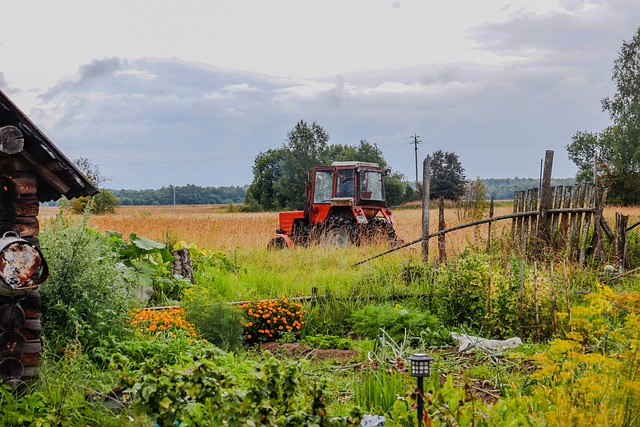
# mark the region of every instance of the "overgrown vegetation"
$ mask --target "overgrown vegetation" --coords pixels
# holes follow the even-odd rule
[[[172,247],[135,234],[124,240],[118,233],[102,233],[87,227],[87,216],[74,221],[61,213],[41,232],[42,247],[51,270],[51,279],[42,286],[45,351],[39,379],[21,396],[0,390],[0,413],[6,425],[175,425],[291,425],[356,425],[364,414],[383,415],[388,425],[415,426],[417,396],[407,359],[414,352],[434,355],[433,374],[426,382],[425,425],[640,425],[638,342],[640,338],[640,290],[636,279],[615,280],[595,270],[574,266],[562,257],[537,263],[509,251],[510,245],[497,241],[490,253],[472,246],[446,264],[433,266],[402,256],[388,257],[359,268],[349,267],[363,255],[351,249],[327,250],[320,247],[277,253],[240,248],[229,252],[216,252],[179,242]],[[180,280],[171,276],[169,249],[190,248],[196,281],[165,299],[154,299],[152,295],[165,290],[152,284]],[[526,344],[508,352],[482,351],[458,354],[452,331],[499,339],[520,335]],[[277,340],[295,348],[298,342],[314,349],[304,357],[262,354],[262,342]],[[355,359],[314,359],[320,349],[338,355],[341,350],[358,353]],[[172,308],[150,309],[142,306],[168,302]],[[147,284],[151,294],[134,292],[141,283]],[[311,300],[292,298],[313,295]]]

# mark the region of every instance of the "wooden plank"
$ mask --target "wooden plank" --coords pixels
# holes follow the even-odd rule
[[[70,189],[69,185],[67,185],[64,181],[51,171],[50,171],[46,165],[41,162],[30,153],[27,151],[23,151],[19,154],[35,168],[35,172],[44,178],[52,187],[63,195],[67,193]]]
[[[35,195],[37,192],[37,177],[33,173],[29,172],[16,172],[16,175],[13,179],[14,183],[15,183],[19,193],[21,196],[26,195]]]
[[[527,216],[522,219],[521,242],[521,247],[526,248],[528,244],[529,238],[529,221],[531,217]],[[529,206],[530,208],[530,190],[526,190],[524,194],[523,203],[523,211],[530,211]]]
[[[534,211],[538,209],[538,188],[531,188],[531,198],[529,201],[529,206],[528,211]],[[529,217],[529,221],[531,228],[531,241],[535,241],[537,234],[538,223],[539,219],[537,215]]]
[[[571,253],[574,260],[578,260],[579,247],[579,243],[581,239],[582,231],[582,227],[583,213],[578,210],[575,214],[575,228],[573,236],[573,240],[571,244],[572,248],[572,252]],[[585,202],[586,184],[579,184],[579,191],[577,199],[577,204],[573,207],[580,208],[584,207]]]
[[[37,236],[39,232],[39,223],[37,217],[17,217],[16,220],[16,226],[21,237],[30,237]]]
[[[553,213],[551,216],[551,230],[550,228],[551,243],[554,248],[558,248],[558,244],[560,236],[559,235],[558,225],[561,214],[557,213]],[[562,185],[554,187],[553,206],[555,210],[561,208],[562,203],[563,189],[564,187]]]
[[[575,237],[577,214],[571,212],[569,220],[569,228],[567,240],[567,244],[566,248],[569,254],[571,253],[573,242],[575,241]],[[571,207],[573,208],[577,207],[577,202],[579,197],[580,189],[579,183],[573,187],[573,193],[571,199]]]
[[[37,217],[39,213],[39,202],[37,197],[34,193],[34,195],[21,195],[18,199],[16,205],[16,212],[17,216],[28,217]]]
[[[584,225],[580,243],[579,263],[582,267],[585,263],[586,251],[586,243],[592,217],[592,213],[586,212],[584,218]],[[591,185],[589,189],[588,203],[588,207],[594,208],[595,204],[596,195],[595,186]]]

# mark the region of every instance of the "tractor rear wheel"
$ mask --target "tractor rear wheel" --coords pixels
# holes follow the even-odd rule
[[[319,244],[326,246],[344,247],[349,245],[358,243],[358,233],[352,222],[343,217],[335,216],[330,216],[322,225],[319,231]]]

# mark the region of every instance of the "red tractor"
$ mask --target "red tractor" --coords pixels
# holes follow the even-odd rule
[[[304,205],[304,210],[281,212],[279,216],[279,227],[276,231],[276,236],[268,243],[268,249],[290,248],[296,245],[307,245],[314,243],[335,246],[357,245],[363,242],[382,238],[393,245],[397,241],[392,213],[387,207],[383,177],[389,171],[383,171],[377,163],[348,161],[350,162],[333,162],[331,166],[316,167],[308,171],[307,188],[307,199]]]

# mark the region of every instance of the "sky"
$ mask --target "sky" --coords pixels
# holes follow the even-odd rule
[[[410,0],[101,0],[30,0],[6,5],[0,32],[0,87],[69,159],[88,158],[110,179],[103,186],[114,189],[155,189],[172,185],[240,186],[252,183],[254,158],[261,152],[284,146],[288,134],[300,120],[321,125],[334,143],[356,145],[363,139],[378,145],[392,170],[415,181],[416,141],[418,162],[438,149],[458,154],[467,178],[538,177],[545,150],[554,150],[554,178],[574,177],[576,169],[565,151],[576,131],[600,131],[611,123],[601,107],[601,100],[614,94],[611,69],[623,42],[632,38],[640,24],[638,0],[462,0],[454,1]]]

